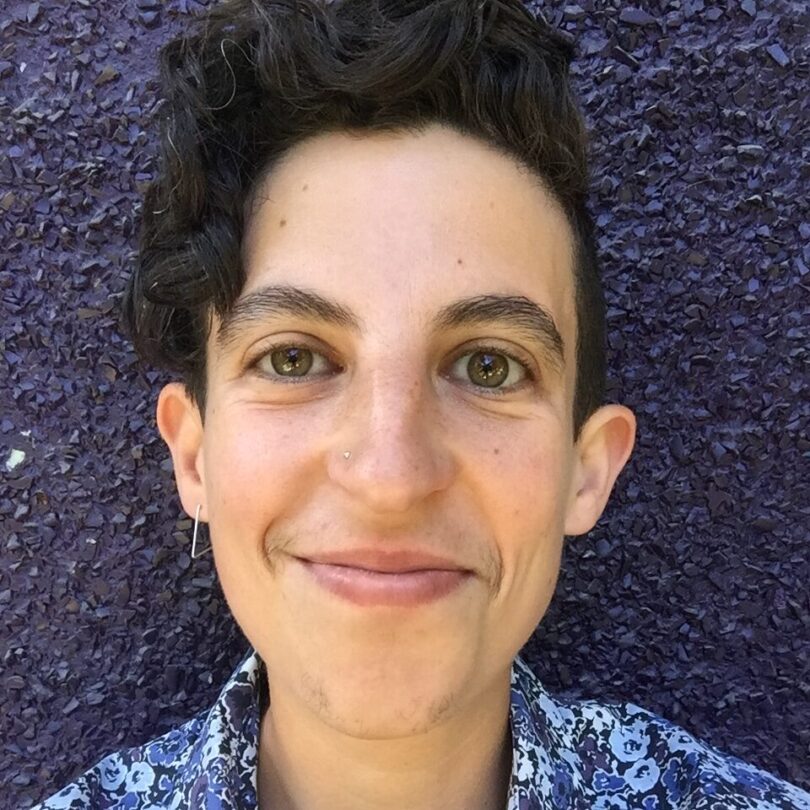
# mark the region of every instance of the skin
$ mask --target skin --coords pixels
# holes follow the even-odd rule
[[[323,134],[295,147],[267,178],[249,218],[242,249],[247,277],[242,296],[269,283],[295,284],[339,300],[363,319],[364,333],[299,317],[273,315],[255,324],[225,352],[215,344],[221,321],[214,315],[207,347],[208,396],[204,423],[178,381],[160,391],[156,422],[171,452],[183,509],[209,523],[216,569],[233,616],[267,665],[271,706],[261,720],[258,778],[259,806],[300,810],[384,808],[503,808],[511,764],[509,677],[512,661],[546,612],[557,582],[564,536],[584,534],[595,525],[635,442],[636,417],[622,404],[606,404],[591,415],[575,445],[572,428],[576,341],[571,232],[564,215],[539,182],[507,158],[466,135],[436,124],[417,134]],[[312,581],[288,556],[374,545],[440,552],[474,571],[475,576],[447,597],[415,607],[359,606],[341,600]],[[549,309],[565,343],[565,368],[559,373],[540,348],[509,327],[488,324],[432,333],[426,326],[438,308],[462,296],[490,293],[523,295]],[[453,361],[461,347],[473,353],[481,342],[522,353],[537,378],[509,387],[526,372],[517,363],[500,397]],[[290,339],[321,354],[303,384],[275,373],[267,349],[272,340]],[[260,366],[246,368],[259,349]]]

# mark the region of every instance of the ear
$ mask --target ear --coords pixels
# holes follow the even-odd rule
[[[575,462],[566,514],[564,535],[581,535],[592,529],[603,512],[615,482],[631,453],[634,445],[636,432],[636,420],[633,412],[623,405],[609,404],[597,409],[583,426],[575,451]]]
[[[201,515],[202,520],[206,509],[204,463],[202,448],[203,436],[203,427],[198,407],[191,400],[182,383],[172,382],[163,387],[159,395],[156,414],[156,419],[159,430],[171,453],[176,481],[183,509],[191,516],[196,515],[197,504],[202,504]]]

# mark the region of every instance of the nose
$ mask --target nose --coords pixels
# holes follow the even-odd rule
[[[407,376],[401,371],[378,375],[364,385],[358,382],[356,391],[349,393],[341,422],[335,431],[328,463],[330,478],[368,510],[380,514],[402,514],[414,509],[427,497],[448,487],[454,476],[455,466],[432,387],[414,375]],[[349,459],[344,456],[345,450],[350,452]]]

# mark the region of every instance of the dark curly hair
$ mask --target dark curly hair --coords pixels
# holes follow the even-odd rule
[[[196,29],[165,44],[158,54],[162,95],[160,167],[144,196],[138,258],[122,299],[122,325],[144,361],[178,372],[204,420],[206,388],[206,345],[213,306],[221,317],[230,310],[246,282],[240,254],[247,204],[266,173],[295,145],[323,131],[416,131],[437,122],[480,140],[527,167],[561,204],[573,231],[576,317],[576,379],[573,417],[575,442],[587,417],[601,405],[605,388],[605,306],[594,242],[593,221],[586,207],[588,179],[586,130],[567,76],[574,49],[566,38],[516,0],[225,0],[196,21]]]

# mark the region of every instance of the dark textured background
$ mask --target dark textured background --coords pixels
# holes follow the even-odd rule
[[[808,602],[808,299],[807,142],[808,17],[804,2],[670,0],[637,7],[582,0],[546,4],[547,17],[577,37],[580,55],[574,73],[593,134],[594,196],[609,309],[610,400],[626,403],[639,417],[637,446],[600,523],[588,536],[570,539],[554,603],[526,652],[552,691],[591,698],[633,700],[717,746],[810,789],[810,606]],[[117,304],[133,257],[142,185],[153,173],[156,138],[154,65],[157,48],[202,7],[191,0],[120,2],[109,0],[12,1],[0,9],[0,231],[0,608],[3,617],[0,653],[0,806],[17,809],[42,799],[110,752],[158,736],[209,705],[247,647],[224,602],[210,557],[190,560],[190,521],[180,507],[167,450],[155,427],[157,390],[170,376],[142,368],[117,326]]]

